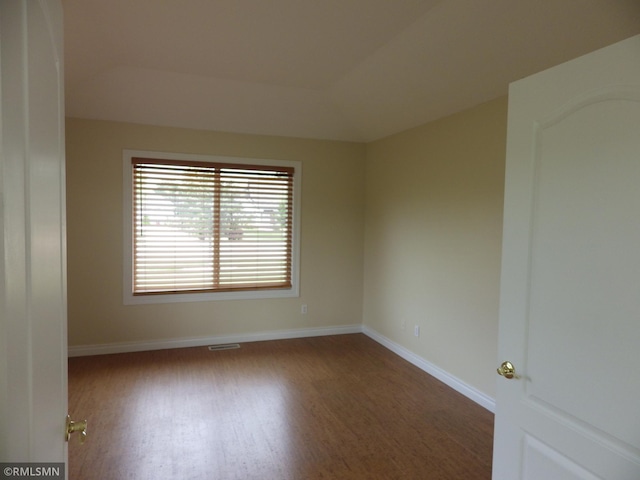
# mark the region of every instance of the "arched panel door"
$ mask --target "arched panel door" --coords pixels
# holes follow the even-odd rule
[[[494,480],[640,479],[640,376],[636,370],[640,362],[640,35],[515,83],[510,87],[499,341],[500,362],[509,361],[516,370],[513,376],[503,367],[498,378],[494,451]]]

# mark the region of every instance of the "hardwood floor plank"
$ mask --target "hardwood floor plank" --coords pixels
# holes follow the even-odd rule
[[[69,446],[69,479],[243,479],[275,480],[324,479],[491,479],[493,415],[362,334],[336,336],[248,343],[235,350],[211,351],[203,347],[75,358],[69,360],[69,407],[72,418],[87,418],[90,427],[87,442],[81,446],[72,441]]]

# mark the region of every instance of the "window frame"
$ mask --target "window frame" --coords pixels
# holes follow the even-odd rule
[[[127,305],[211,301],[219,300],[281,298],[299,297],[300,229],[300,215],[301,193],[302,163],[298,161],[234,157],[133,150],[125,149],[123,153],[123,303]],[[141,295],[134,295],[133,290],[133,234],[133,211],[134,207],[133,190],[133,158],[143,158],[173,161],[185,161],[211,163],[222,163],[238,165],[258,165],[294,168],[293,197],[291,271],[291,288],[286,288],[209,292],[194,292]]]

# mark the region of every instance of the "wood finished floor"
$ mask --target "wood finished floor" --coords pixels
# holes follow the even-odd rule
[[[212,352],[205,347],[74,358],[69,359],[69,408],[72,419],[88,419],[88,439],[83,446],[74,437],[69,445],[69,480],[113,479],[118,480],[206,479],[221,480],[412,479],[491,479],[493,414],[433,378],[362,334],[244,343],[240,349]]]

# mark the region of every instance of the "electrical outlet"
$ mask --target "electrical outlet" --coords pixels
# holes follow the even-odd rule
[[[406,326],[406,322],[404,319],[401,323],[401,329],[404,330],[405,330]]]
[[[415,337],[419,337],[420,335],[420,329],[419,325],[415,325],[414,328],[414,335]]]
[[[308,311],[307,304],[302,304],[301,307],[301,314],[307,314]]]

